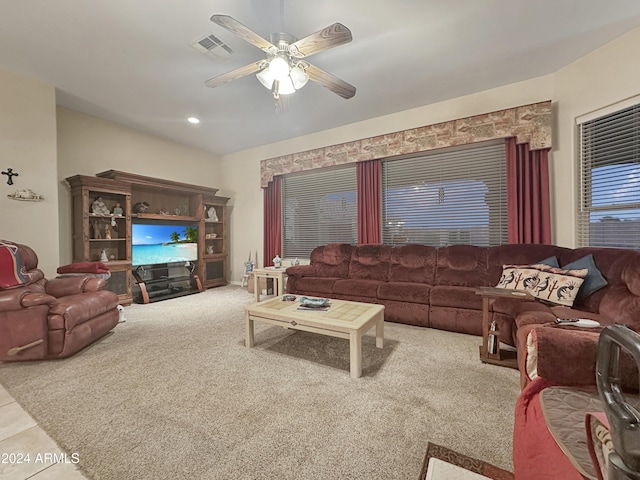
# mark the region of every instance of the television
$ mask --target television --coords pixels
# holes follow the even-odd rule
[[[196,261],[198,257],[197,230],[196,224],[180,222],[173,222],[157,223],[132,223],[132,266]]]

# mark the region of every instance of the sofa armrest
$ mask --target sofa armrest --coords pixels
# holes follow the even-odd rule
[[[591,331],[573,330],[551,326],[539,326],[530,331],[527,341],[528,347],[528,354],[527,369],[530,374],[535,369],[531,361],[536,360],[535,370],[537,375],[555,384],[564,385],[595,385],[595,369],[599,331]],[[532,355],[531,347],[538,355]]]
[[[102,278],[87,276],[60,277],[47,281],[45,288],[47,293],[57,298],[83,293],[99,291],[103,288],[107,281]]]
[[[528,336],[527,371],[530,377],[537,375],[554,384],[570,386],[596,386],[596,367],[598,344],[601,328],[586,330],[569,327],[559,327],[552,325],[544,325],[532,329]],[[630,356],[621,355],[620,360],[621,383],[624,389],[633,389],[637,391],[638,385],[637,370],[633,361]]]
[[[26,289],[11,289],[13,290],[0,291],[0,312],[16,311],[21,309],[39,305],[50,305],[56,302],[56,298],[43,292],[33,292]]]
[[[317,271],[314,265],[299,265],[295,266],[287,267],[286,271],[287,275],[291,277],[314,277],[318,276]]]

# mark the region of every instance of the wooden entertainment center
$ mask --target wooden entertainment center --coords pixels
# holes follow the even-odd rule
[[[226,206],[229,198],[216,195],[217,189],[150,177],[113,170],[109,170],[93,176],[79,175],[66,178],[71,187],[73,207],[73,262],[100,261],[106,257],[111,276],[107,282],[107,288],[119,294],[121,304],[128,305],[134,300],[143,303],[194,293],[206,288],[227,284],[227,229]],[[164,263],[132,266],[132,224],[192,225],[197,232],[197,256],[195,261]],[[94,212],[97,199],[109,210],[108,214]]]

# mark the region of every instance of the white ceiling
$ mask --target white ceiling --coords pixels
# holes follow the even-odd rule
[[[353,42],[311,56],[307,60],[357,87],[356,96],[348,101],[312,82],[291,96],[289,112],[277,115],[271,94],[251,75],[213,89],[204,86],[205,80],[264,58],[263,52],[208,20],[212,14],[228,14],[265,38],[281,28],[281,0],[18,0],[0,0],[0,68],[33,77],[57,87],[57,104],[220,155],[271,143],[551,73],[640,25],[640,0],[284,0],[284,30],[300,39],[337,21],[352,31]],[[189,44],[211,32],[234,49],[234,54],[223,62],[196,52]],[[184,120],[193,114],[201,119],[201,124],[193,127]]]

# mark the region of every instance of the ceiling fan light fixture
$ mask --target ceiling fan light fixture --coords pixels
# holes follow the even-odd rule
[[[255,75],[260,82],[260,83],[270,90],[272,88],[275,78],[272,74],[268,66],[260,72]]]
[[[281,56],[276,56],[270,61],[268,69],[273,77],[277,80],[281,81],[289,76],[290,68],[290,64],[286,59]]]
[[[290,77],[293,83],[294,88],[297,90],[302,88],[308,82],[309,78],[308,74],[304,70],[298,66],[294,66],[290,72]]]
[[[278,95],[282,94],[283,95],[288,95],[294,93],[296,90],[293,83],[292,79],[288,76],[278,82],[277,93]]]

